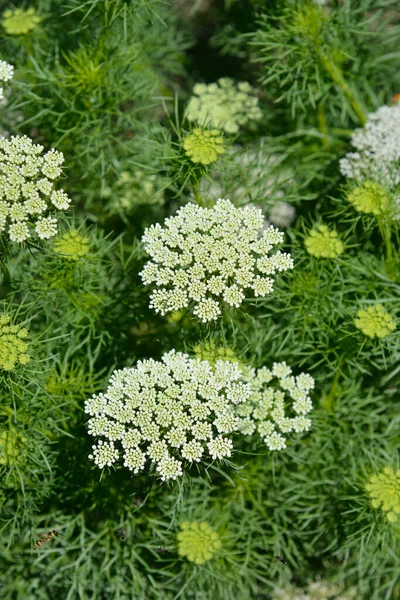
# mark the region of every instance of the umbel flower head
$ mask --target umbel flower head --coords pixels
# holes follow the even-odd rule
[[[258,369],[247,369],[244,374],[245,378],[250,384],[252,392],[248,400],[235,407],[235,412],[240,418],[237,431],[248,436],[256,433],[262,437],[270,451],[286,449],[286,439],[284,434],[294,432],[298,433],[308,431],[311,427],[311,420],[305,416],[312,410],[312,402],[309,396],[310,390],[314,388],[314,380],[308,373],[302,373],[297,376],[292,376],[292,369],[284,362],[273,364],[272,371],[265,367]],[[290,398],[290,410],[288,407],[287,394]]]
[[[354,321],[355,326],[367,336],[373,338],[375,337],[382,338],[388,335],[397,328],[390,313],[385,310],[382,304],[377,304],[364,309],[358,310],[357,317]]]
[[[0,232],[7,232],[10,240],[21,243],[31,237],[34,232],[38,238],[43,239],[54,237],[57,232],[57,219],[48,214],[51,209],[67,210],[71,201],[63,190],[54,190],[54,181],[60,177],[64,160],[63,154],[53,149],[43,155],[43,146],[35,144],[26,136],[13,136],[9,139],[0,138]]]
[[[83,236],[76,231],[71,231],[66,233],[54,242],[54,248],[57,253],[63,255],[64,258],[71,261],[76,261],[89,253],[89,242],[88,238]]]
[[[250,289],[253,296],[265,296],[273,292],[273,273],[293,268],[293,262],[290,255],[279,251],[272,255],[268,254],[273,246],[283,241],[283,233],[271,226],[263,232],[264,217],[261,210],[254,208],[236,208],[229,200],[219,199],[213,208],[202,208],[194,204],[188,204],[180,209],[175,216],[165,220],[164,227],[158,224],[146,229],[142,239],[145,249],[152,259],[145,266],[140,275],[145,285],[155,283],[158,288],[151,295],[150,306],[163,315],[194,304],[194,314],[203,322],[216,320],[221,313],[222,302],[234,307],[239,307],[245,299],[245,290]]]
[[[14,72],[14,66],[4,61],[0,60],[0,83],[7,82],[13,78]],[[4,98],[3,91],[3,89],[0,85],[0,101]]]
[[[400,471],[386,466],[381,473],[372,475],[369,479],[366,488],[371,500],[371,504],[373,508],[380,508],[384,511],[389,522],[397,522],[400,518]]]
[[[377,215],[383,214],[387,211],[390,204],[390,196],[386,188],[375,182],[367,180],[362,184],[352,189],[347,195],[348,202],[351,203],[358,212]]]
[[[270,210],[268,216],[268,220],[274,225],[278,227],[285,228],[291,225],[294,220],[295,220],[296,212],[295,208],[290,204],[284,201],[278,201]]]
[[[335,258],[342,254],[344,247],[343,243],[340,239],[337,232],[329,229],[326,225],[319,225],[312,229],[309,234],[305,239],[305,245],[308,253],[313,256],[324,258]]]
[[[181,522],[181,531],[177,534],[178,544],[178,554],[182,557],[186,557],[189,561],[199,565],[204,563],[212,558],[218,551],[222,545],[218,535],[210,526],[207,522],[201,522],[194,521],[190,522]]]
[[[12,35],[17,35],[26,34],[35,28],[37,24],[41,21],[41,17],[35,14],[35,8],[29,8],[25,10],[21,8],[17,8],[13,10],[6,10],[3,14],[3,18],[1,23],[7,34]]]
[[[28,334],[28,330],[18,325],[12,324],[10,315],[4,314],[0,316],[0,369],[11,371],[15,369],[17,365],[26,365],[30,360],[27,353],[28,345],[26,341]]]
[[[85,402],[85,412],[92,417],[89,421],[89,434],[100,438],[89,457],[101,468],[114,465],[122,454],[124,466],[136,473],[144,469],[146,462],[155,463],[156,469],[162,480],[175,479],[183,474],[183,460],[190,463],[210,459],[220,459],[231,456],[233,446],[230,436],[236,430],[238,419],[234,413],[234,406],[249,399],[251,387],[241,379],[242,374],[237,364],[218,360],[214,368],[206,361],[191,359],[186,355],[173,350],[163,356],[161,362],[151,359],[139,361],[135,367],[114,371],[105,394],[96,395]]]
[[[250,122],[261,118],[262,112],[258,105],[258,99],[249,83],[243,82],[236,83],[228,78],[220,78],[217,83],[207,84],[196,84],[193,89],[194,94],[189,101],[186,111],[186,117],[202,126],[207,125],[220,129],[231,134],[237,133],[240,127]]]
[[[183,146],[185,153],[193,163],[199,163],[205,165],[213,164],[218,158],[218,156],[224,153],[223,141],[224,141],[223,137],[217,129],[207,130],[208,129],[195,128],[190,135],[185,138],[183,142]]]
[[[400,104],[392,106],[382,106],[376,112],[369,114],[367,121],[363,128],[358,129],[352,134],[351,142],[357,151],[347,154],[340,162],[340,170],[346,177],[361,180],[373,180],[392,190],[400,183],[400,146],[398,142],[400,135]]]

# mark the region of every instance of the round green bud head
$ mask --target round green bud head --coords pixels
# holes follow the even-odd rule
[[[218,130],[209,130],[197,128],[196,127],[190,135],[186,137],[183,143],[183,146],[185,153],[193,163],[199,163],[205,165],[213,164],[218,158],[218,156],[224,153],[223,141],[223,137]]]
[[[37,16],[33,7],[26,10],[17,7],[15,10],[6,10],[3,14],[2,25],[7,34],[12,35],[17,35],[26,34],[35,28],[37,24],[41,21],[41,17]]]
[[[347,199],[353,206],[359,212],[370,214],[379,215],[387,211],[390,201],[390,196],[387,190],[380,185],[372,181],[366,181],[365,183],[352,189],[347,195]]]
[[[305,245],[308,253],[313,256],[320,258],[337,258],[344,250],[344,244],[340,239],[337,232],[330,230],[326,225],[319,225],[310,231],[308,236],[305,239]]]
[[[372,475],[366,485],[366,490],[370,498],[372,507],[377,509],[379,508],[384,511],[389,522],[398,522],[400,517],[400,471],[386,466],[381,473]]]
[[[11,317],[4,314],[0,316],[0,369],[7,371],[12,371],[19,365],[26,365],[30,359],[27,353],[28,345],[25,339],[28,335],[28,331],[20,326],[11,324]]]
[[[19,433],[16,427],[10,425],[9,428],[0,432],[0,465],[10,466],[23,461],[20,456],[27,442],[27,438]]]
[[[218,551],[222,545],[218,535],[206,522],[182,522],[181,529],[177,536],[178,542],[178,553],[181,557],[185,557],[191,562],[200,565],[211,559]]]
[[[89,242],[87,238],[81,235],[76,231],[72,231],[65,234],[54,242],[54,250],[68,260],[76,261],[89,253]]]
[[[354,322],[355,326],[367,336],[373,338],[375,337],[382,338],[388,335],[397,328],[391,314],[387,312],[381,304],[377,304],[366,309],[358,309],[357,316]]]

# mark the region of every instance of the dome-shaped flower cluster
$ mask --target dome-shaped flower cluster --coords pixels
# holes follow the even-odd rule
[[[314,388],[314,380],[308,373],[302,373],[296,376],[292,376],[292,369],[284,362],[273,364],[272,371],[265,367],[258,369],[248,369],[244,374],[245,378],[250,384],[252,391],[250,398],[245,402],[235,407],[235,412],[240,418],[237,431],[245,435],[260,434],[270,451],[286,449],[286,438],[283,434],[294,432],[298,433],[308,431],[311,426],[311,421],[305,416],[312,410],[312,402],[309,396],[309,391]],[[288,404],[287,395],[291,399]]]
[[[364,127],[356,130],[352,135],[351,142],[357,151],[349,153],[340,161],[340,169],[343,175],[349,178],[374,180],[391,189],[395,188],[400,182],[400,146],[398,141],[400,136],[400,104],[392,106],[382,106],[374,113],[369,114],[368,119]]]
[[[43,154],[43,147],[33,143],[27,136],[17,137],[12,136],[11,139],[0,139],[0,232],[7,231],[10,239],[16,242],[22,242],[31,237],[33,229],[39,239],[46,239],[55,236],[57,232],[57,219],[47,214],[52,209],[65,210],[69,208],[70,200],[64,191],[54,189],[54,181],[60,177],[64,160],[63,154],[53,149]]]
[[[177,311],[194,303],[194,314],[203,322],[216,320],[221,313],[221,302],[238,308],[246,298],[245,290],[251,290],[251,296],[265,296],[273,292],[273,280],[271,276],[276,272],[294,268],[290,255],[279,251],[270,256],[273,246],[283,241],[283,233],[272,226],[263,231],[264,218],[261,210],[254,208],[236,208],[229,200],[219,199],[211,209],[189,204],[180,209],[174,217],[166,219],[163,227],[157,223],[146,230],[142,239],[145,249],[152,259],[146,264],[141,273],[144,284],[155,284],[159,288],[152,293],[150,306],[163,315],[170,312]]]
[[[2,25],[7,34],[12,35],[17,35],[26,34],[35,28],[38,23],[43,19],[35,14],[36,10],[32,7],[27,9],[17,8],[14,10],[7,9],[3,14]]]
[[[223,143],[224,139],[220,132],[215,129],[208,130],[206,129],[196,128],[183,140],[183,146],[185,153],[193,163],[199,163],[205,165],[213,164],[218,158],[218,156],[224,153],[224,148]]]
[[[397,328],[394,320],[390,313],[385,310],[382,304],[377,304],[364,309],[358,310],[357,317],[354,322],[355,326],[367,336],[373,338],[375,337],[382,338],[388,335]]]
[[[0,83],[7,82],[13,78],[14,72],[14,66],[4,61],[0,60]],[[0,85],[0,102],[4,97],[3,93],[3,89]]]
[[[54,242],[54,248],[57,253],[63,255],[64,258],[71,261],[76,261],[89,253],[89,241],[87,237],[83,236],[76,231],[67,232]]]
[[[198,83],[193,88],[194,95],[189,101],[186,111],[186,116],[188,120],[197,122],[201,126],[207,125],[220,129],[231,134],[237,133],[240,127],[250,122],[261,118],[262,112],[258,105],[258,99],[254,94],[254,90],[248,82],[242,82],[236,83],[228,78],[220,78],[218,82],[207,85]]]
[[[161,362],[150,359],[137,362],[137,367],[114,371],[105,394],[96,395],[85,402],[85,412],[92,417],[89,421],[89,434],[100,438],[90,457],[100,468],[113,465],[122,453],[124,466],[136,473],[144,469],[146,462],[155,463],[156,469],[162,480],[175,479],[182,474],[183,461],[194,462],[209,458],[219,459],[231,456],[233,444],[230,435],[236,430],[238,419],[234,412],[234,407],[248,399],[251,393],[250,385],[241,380],[241,373],[237,364],[218,360],[213,369],[207,361],[191,359],[186,355],[172,351],[163,356]]]
[[[308,236],[305,239],[305,245],[308,253],[313,256],[320,258],[336,258],[343,252],[344,248],[343,242],[340,239],[337,232],[329,229],[326,225],[321,224],[310,231]]]
[[[387,513],[387,518],[390,522],[394,522],[400,520],[400,470],[395,470],[390,467],[385,467],[381,473],[372,475],[366,485],[366,489],[371,499],[371,505],[375,508],[380,508]]]
[[[28,345],[26,341],[28,334],[28,330],[16,324],[12,324],[10,315],[2,314],[4,315],[0,315],[0,368],[9,371],[13,370],[18,364],[22,365],[26,365],[30,360],[27,353]]]
[[[211,559],[218,551],[222,545],[218,535],[210,526],[207,522],[181,522],[181,531],[177,534],[178,544],[178,553],[180,557],[185,557],[191,562],[198,564],[202,564]]]

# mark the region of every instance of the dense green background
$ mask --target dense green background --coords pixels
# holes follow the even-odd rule
[[[76,229],[90,240],[90,254],[73,264],[54,254],[51,242],[37,247],[8,247],[12,287],[3,291],[2,309],[30,327],[31,361],[26,368],[0,374],[0,467],[1,547],[0,587],[4,599],[145,599],[210,598],[221,600],[267,599],[288,580],[300,586],[319,576],[359,587],[357,599],[400,599],[399,527],[388,523],[383,512],[372,509],[364,488],[369,476],[387,465],[397,467],[399,440],[399,343],[397,334],[371,341],[353,326],[358,308],[379,301],[398,318],[400,288],[397,221],[384,241],[375,218],[357,213],[345,200],[346,182],[340,174],[338,161],[350,148],[350,134],[375,110],[400,91],[398,1],[332,0],[326,8],[309,2],[106,0],[40,0],[31,4],[44,19],[29,35],[11,36],[1,29],[0,58],[16,66],[7,104],[0,107],[0,127],[14,135],[22,134],[65,153],[64,187],[74,202],[60,230]],[[125,469],[98,471],[87,458],[91,446],[82,405],[90,394],[103,390],[113,368],[133,365],[140,357],[158,358],[171,348],[191,352],[198,342],[210,339],[232,348],[240,359],[256,367],[285,360],[297,371],[308,371],[316,380],[312,430],[275,455],[256,442],[235,453],[232,466],[188,472],[180,483],[162,485],[148,473],[133,477]],[[294,257],[295,269],[278,280],[273,296],[250,300],[213,326],[199,325],[189,313],[176,320],[158,317],[148,308],[148,292],[138,276],[146,257],[139,241],[145,227],[162,220],[191,198],[193,181],[207,194],[212,183],[234,203],[252,202],[268,213],[281,195],[296,208],[296,221],[286,230],[285,247]],[[182,117],[195,82],[212,83],[220,77],[249,81],[256,88],[263,117],[255,126],[225,140],[230,150],[211,168],[195,169],[182,151],[181,140],[191,127]],[[205,520],[221,535],[222,552],[200,567],[178,556],[176,535],[183,520]],[[335,261],[308,256],[303,239],[312,225],[323,221],[337,228],[347,250]],[[53,528],[61,534],[36,552],[32,547],[36,539]],[[129,210],[115,209],[110,201],[128,194],[132,200]],[[125,188],[119,179],[122,172],[131,174]],[[387,240],[394,248],[391,260],[387,254]],[[121,526],[126,534],[122,542],[116,532]],[[274,559],[282,553],[288,567]]]

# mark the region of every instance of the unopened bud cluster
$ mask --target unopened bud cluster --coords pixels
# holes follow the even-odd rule
[[[11,371],[15,369],[17,365],[26,365],[30,360],[27,352],[28,346],[26,339],[28,335],[28,330],[25,328],[15,324],[12,324],[10,315],[4,314],[0,316],[0,369]]]
[[[181,531],[177,534],[178,544],[178,553],[181,557],[185,557],[191,562],[197,564],[202,564],[211,559],[218,551],[222,545],[218,535],[206,521],[200,522],[195,521],[189,522],[186,521],[181,523]]]
[[[355,326],[367,336],[373,338],[384,338],[396,329],[396,325],[394,320],[390,313],[385,310],[382,304],[375,304],[377,305],[370,306],[365,309],[359,309],[357,313],[357,317],[354,321]]]
[[[375,508],[379,508],[385,512],[389,522],[398,522],[400,518],[400,470],[395,470],[390,467],[385,467],[381,473],[371,475],[366,485],[366,489],[371,499],[371,505]]]

